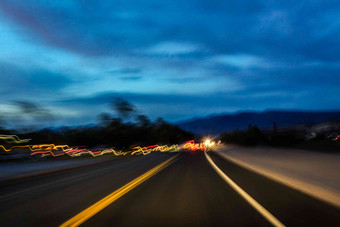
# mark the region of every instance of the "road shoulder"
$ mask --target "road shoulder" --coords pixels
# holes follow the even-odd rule
[[[302,153],[299,151],[283,151],[279,150],[273,151],[273,149],[268,150],[262,149],[248,149],[233,146],[227,147],[218,148],[216,153],[223,158],[249,170],[255,172],[275,181],[295,189],[339,208],[340,206],[340,186],[338,183],[339,180],[336,173],[330,172],[329,168],[325,168],[325,163],[318,165],[314,165],[320,158],[320,154],[310,153],[312,154]],[[334,164],[338,160],[334,160],[334,157],[324,157],[323,161],[332,158],[330,165]],[[309,168],[314,168],[313,171],[307,171]],[[303,159],[302,159],[304,155],[310,155]]]

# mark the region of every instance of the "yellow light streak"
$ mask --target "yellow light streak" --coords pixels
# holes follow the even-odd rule
[[[16,135],[0,135],[0,139],[4,140],[8,143],[26,143],[30,141],[32,139],[18,139],[20,138]]]

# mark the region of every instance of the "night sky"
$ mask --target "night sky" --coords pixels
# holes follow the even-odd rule
[[[340,109],[340,0],[321,1],[307,0],[303,1],[237,0],[232,1],[208,0],[148,0],[129,1],[93,0],[0,0],[0,116],[8,123],[20,117],[19,104],[23,102],[33,103],[42,111],[47,111],[55,116],[52,125],[71,125],[95,122],[99,113],[110,112],[109,104],[115,96],[122,98],[136,105],[140,113],[146,114],[152,119],[159,117],[172,121],[218,113],[249,110],[282,109],[307,110],[331,110]]]

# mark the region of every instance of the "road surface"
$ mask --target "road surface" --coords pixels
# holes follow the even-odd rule
[[[271,222],[228,184],[213,168],[203,152],[183,152],[179,153],[157,153],[133,158],[112,160],[100,164],[20,179],[10,180],[0,182],[0,226],[57,226],[77,223],[85,215],[90,215],[79,223],[83,226],[272,226]],[[288,226],[340,226],[340,209],[334,207],[274,181],[240,167],[224,159],[212,152],[207,153],[215,165],[253,199],[282,224]]]

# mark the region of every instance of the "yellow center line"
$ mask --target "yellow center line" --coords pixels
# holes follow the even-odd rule
[[[107,196],[102,199],[81,212],[67,221],[60,225],[60,227],[71,227],[78,226],[96,214],[115,201],[124,195],[128,192],[142,183],[171,164],[175,161],[179,154],[172,157],[160,164],[153,168],[147,172],[128,183]]]
[[[204,152],[207,159],[210,164],[215,170],[223,179],[225,181],[244,199],[259,213],[268,221],[274,226],[277,227],[284,227],[286,226],[282,223],[254,199],[246,192],[240,187],[230,178],[217,166],[209,156],[205,150]]]

